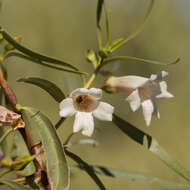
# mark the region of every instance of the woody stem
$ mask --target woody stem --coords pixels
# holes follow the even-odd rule
[[[0,69],[0,85],[2,88],[6,97],[8,98],[8,100],[12,107],[15,111],[16,112],[20,114],[19,110],[17,108],[17,104],[18,104],[14,95],[10,88],[8,86],[7,82],[4,77],[2,72]],[[24,128],[18,128],[18,129],[22,136],[24,140],[31,155],[34,155],[35,153],[35,149],[33,149],[33,148],[35,144],[33,141],[28,129],[26,125]],[[40,162],[36,159],[34,159],[34,163],[36,170],[37,173],[41,171],[43,167],[41,166]],[[47,190],[49,189],[48,185],[44,188]]]

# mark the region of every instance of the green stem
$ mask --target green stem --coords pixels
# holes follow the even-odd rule
[[[91,76],[90,77],[83,87],[85,88],[89,88],[92,83],[95,79],[100,69],[102,64],[103,64],[104,59],[102,58],[101,58],[98,65]]]
[[[94,72],[91,76],[87,82],[84,86],[84,88],[89,88],[92,83],[96,77],[98,75]]]
[[[2,137],[0,139],[0,144],[4,141],[9,134],[15,130],[12,128],[8,130],[2,135]]]

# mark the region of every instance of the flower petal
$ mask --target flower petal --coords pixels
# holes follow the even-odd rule
[[[167,83],[164,81],[163,81],[159,83],[160,86],[161,94],[157,95],[156,98],[170,98],[174,97],[172,94],[167,91]]]
[[[154,106],[151,100],[147,100],[143,102],[142,101],[142,105],[144,118],[148,127],[150,124],[152,115],[154,111]]]
[[[89,92],[89,90],[85,88],[79,88],[75,89],[75,90],[71,92],[70,97],[74,97],[80,95],[88,94]]]
[[[101,120],[110,121],[112,121],[112,115],[114,111],[114,107],[113,106],[109,104],[104,102],[100,102],[97,108],[93,111],[93,115],[97,118]]]
[[[60,104],[60,111],[59,113],[61,117],[66,117],[74,115],[76,111],[75,110],[74,105],[73,107],[73,102],[72,98],[67,98],[63,100]]]
[[[98,88],[92,88],[90,89],[89,90],[89,94],[96,98],[97,99],[101,99],[102,97],[102,90]]]
[[[153,80],[151,81],[156,80],[161,80],[165,77],[168,76],[168,72],[164,71],[162,71],[156,74],[153,74],[151,75],[150,80]]]
[[[156,115],[157,118],[160,119],[160,114],[158,110],[157,105],[154,99],[152,99],[152,103],[153,103],[154,110],[153,114]]]
[[[73,131],[74,133],[80,131],[82,128],[82,134],[87,136],[91,136],[94,130],[94,124],[93,117],[91,111],[90,113],[84,112],[77,112],[75,118],[73,129]]]
[[[126,92],[131,93],[131,91],[145,84],[149,79],[147,78],[136,76],[128,75],[130,76],[116,77],[112,77],[108,78],[108,80],[106,82],[106,86],[111,87],[111,89],[115,92]]]
[[[140,106],[141,100],[139,96],[138,89],[137,89],[131,93],[126,99],[126,101],[128,101],[133,112],[135,112]]]

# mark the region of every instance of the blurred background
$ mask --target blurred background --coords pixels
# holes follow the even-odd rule
[[[138,75],[148,77],[152,74],[164,70],[168,71],[169,75],[166,79],[168,83],[168,91],[174,94],[175,98],[166,100],[163,99],[158,102],[161,116],[160,120],[153,118],[150,127],[146,127],[142,114],[141,109],[134,113],[129,108],[128,103],[124,101],[126,94],[116,94],[112,95],[104,94],[103,100],[108,102],[115,106],[116,113],[133,124],[155,137],[166,150],[178,160],[188,169],[190,169],[189,159],[190,133],[189,123],[190,123],[189,111],[190,103],[189,98],[190,94],[189,65],[190,26],[189,22],[190,18],[190,1],[186,0],[160,0],[155,2],[153,10],[142,32],[133,40],[116,52],[115,55],[127,55],[165,62],[173,62],[178,57],[182,58],[180,63],[175,65],[161,66],[129,61],[118,63],[119,67],[115,75],[119,76],[128,75]],[[0,25],[8,31],[12,36],[21,35],[23,45],[41,53],[61,59],[68,62],[89,73],[92,73],[92,66],[85,59],[85,53],[87,49],[92,48],[97,50],[96,27],[96,5],[97,1],[81,0],[35,0],[31,1],[27,0],[3,0],[0,15]],[[168,168],[157,158],[149,152],[123,134],[119,129],[109,122],[96,121],[96,129],[92,138],[99,142],[99,146],[95,148],[89,145],[77,145],[71,148],[72,151],[79,155],[91,164],[100,165],[123,169],[149,173],[158,177],[184,183],[185,181]],[[9,84],[14,90],[17,95],[20,104],[34,107],[39,109],[44,113],[55,123],[59,120],[58,110],[58,104],[45,92],[39,88],[29,84],[19,83],[15,81],[21,77],[30,76],[39,77],[47,79],[55,83],[67,94],[74,89],[82,85],[78,76],[59,71],[52,70],[19,58],[13,57],[7,61],[7,65],[9,73]],[[149,2],[148,0],[143,0],[139,1],[135,0],[106,0],[108,10],[110,14],[111,39],[114,40],[121,37],[126,37],[134,31],[136,26],[144,15]],[[134,190],[133,189],[159,190],[164,189],[156,185],[152,185],[104,177],[100,176],[107,188],[111,190],[120,189]],[[71,190],[98,189],[92,180],[83,172],[76,169],[71,171]],[[68,118],[59,129],[58,132],[63,142],[72,131],[73,118]],[[106,78],[100,75],[93,86],[97,87],[101,87]],[[78,133],[73,139],[73,141],[86,138]],[[108,70],[113,69],[113,63],[104,68]],[[68,159],[71,165],[73,163]]]

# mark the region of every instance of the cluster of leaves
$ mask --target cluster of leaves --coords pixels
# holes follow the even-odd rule
[[[3,75],[0,75],[0,103],[10,109],[12,109],[19,114],[21,114],[25,124],[25,129],[14,130],[10,127],[4,126],[0,128],[1,135],[0,139],[0,143],[3,154],[1,161],[0,185],[3,184],[14,190],[24,190],[39,189],[43,188],[47,190],[65,190],[69,188],[70,178],[68,166],[66,159],[67,156],[76,162],[76,166],[71,167],[71,169],[79,169],[83,170],[91,177],[101,190],[105,190],[106,188],[100,179],[97,174],[104,175],[113,178],[117,178],[148,183],[155,183],[166,188],[189,188],[190,184],[179,184],[165,180],[159,179],[148,174],[109,168],[102,166],[97,166],[91,165],[69,150],[69,142],[71,135],[63,145],[57,134],[56,129],[64,122],[65,118],[63,118],[54,126],[48,117],[43,114],[40,110],[33,108],[20,106],[17,102],[10,97],[10,93],[7,93],[8,86],[3,85],[8,77],[5,60],[12,56],[16,56],[50,68],[72,73],[79,75],[83,78],[86,77],[86,73],[81,71],[71,64],[33,51],[25,47],[19,43],[20,37],[12,38],[4,29],[0,28],[0,42],[3,47],[3,50],[0,56],[0,65]],[[97,7],[97,35],[99,47],[98,51],[89,50],[86,56],[87,60],[93,65],[94,70],[89,80],[85,82],[84,87],[88,88],[101,70],[104,65],[119,60],[131,60],[148,63],[157,64],[162,64],[166,65],[166,63],[128,56],[120,56],[112,57],[112,53],[132,39],[140,32],[153,7],[154,0],[151,0],[150,4],[144,17],[138,26],[135,32],[125,39],[121,38],[110,43],[110,36],[108,14],[106,9],[104,0],[98,0]],[[189,182],[190,182],[190,172],[181,166],[181,164],[171,157],[159,144],[152,136],[140,130],[114,113],[113,118],[113,124],[130,138],[148,150],[160,159],[170,168]],[[35,85],[43,89],[48,93],[59,103],[66,97],[64,92],[55,84],[48,80],[35,77],[20,78],[17,82],[23,82]],[[102,31],[101,26],[101,16],[104,9],[105,16],[107,40],[104,47],[101,36]],[[20,177],[12,180],[3,179],[3,176],[9,172],[13,172]],[[40,139],[40,143],[32,143],[37,135]],[[14,141],[9,139],[12,132],[14,135]],[[16,142],[16,154],[14,150],[15,147]],[[178,59],[172,63],[178,62]],[[12,90],[9,91],[13,94]]]

